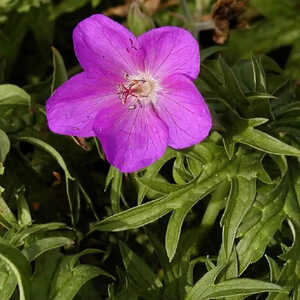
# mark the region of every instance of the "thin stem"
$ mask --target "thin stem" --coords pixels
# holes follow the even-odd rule
[[[215,28],[215,24],[213,20],[209,20],[207,21],[199,22],[195,22],[194,24],[194,28],[197,32],[201,31],[210,30]]]
[[[223,209],[225,205],[225,201],[224,200],[229,190],[230,184],[228,181],[223,181],[219,186],[212,195],[200,224],[200,225],[197,231],[197,244],[200,245],[205,239],[209,233],[209,232],[214,225],[218,216],[219,212]]]
[[[210,2],[210,0],[195,0],[195,6],[197,14],[198,15],[203,15],[203,9],[207,8]]]
[[[96,137],[93,137],[95,145],[96,145],[96,147],[99,157],[103,160],[105,160],[104,154],[102,152],[99,145]]]
[[[181,0],[181,3],[183,7],[184,13],[185,16],[189,23],[193,22],[192,21],[192,16],[189,9],[187,4],[186,1],[187,0]]]
[[[220,201],[216,202],[212,201],[209,201],[208,205],[199,227],[197,237],[198,235],[198,244],[201,244],[202,242],[207,236],[210,230],[214,225],[218,215],[220,211],[224,206],[224,203]]]
[[[80,183],[78,181],[78,184],[79,188],[83,195],[91,210],[94,215],[95,219],[98,221],[100,220],[97,214],[92,201],[89,196],[84,189]]]

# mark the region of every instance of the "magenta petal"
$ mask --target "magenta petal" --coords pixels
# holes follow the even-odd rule
[[[129,110],[127,106],[122,104],[118,101],[108,106],[103,106],[100,110],[95,121],[94,129],[103,147],[107,160],[114,166],[123,172],[134,172],[149,165],[162,156],[166,150],[167,144],[168,132],[164,123],[158,118],[150,105],[142,108],[138,107],[133,110]]]
[[[83,72],[72,77],[56,90],[52,96],[47,100],[46,107],[46,112],[48,123],[50,130],[58,134],[71,135],[82,137],[86,137],[95,136],[93,129],[94,120],[97,114],[100,103],[112,97],[111,94],[116,95],[116,87],[109,82],[103,79],[96,79]]]
[[[163,90],[158,97],[155,107],[156,112],[168,127],[169,131],[169,136],[168,145],[176,149],[179,149],[191,146],[205,139],[208,135],[212,125],[211,116],[208,108],[202,96],[190,79],[182,75],[173,75],[166,79],[162,82]]]
[[[73,37],[74,46],[76,55],[81,65],[85,71],[93,72],[114,78],[118,80],[123,77],[125,73],[131,74],[136,73],[138,66],[142,64],[142,60],[139,58],[142,54],[141,50],[139,50],[138,42],[133,34],[123,26],[104,15],[97,14],[85,19],[78,24],[74,30]]]
[[[153,75],[162,78],[169,76],[171,74],[179,73],[184,74],[194,79],[198,76],[200,63],[199,48],[198,43],[190,33],[182,28],[168,26],[151,30],[137,38],[144,52],[145,58],[145,70],[150,72]]]

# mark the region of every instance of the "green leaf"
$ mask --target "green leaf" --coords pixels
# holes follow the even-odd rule
[[[7,244],[0,242],[0,259],[4,261],[11,269],[16,277],[18,283],[20,295],[20,300],[30,300],[30,287],[31,268],[30,264],[23,254],[16,248]]]
[[[57,150],[47,143],[39,139],[32,137],[21,137],[17,139],[22,142],[26,142],[38,147],[47,152],[54,158],[55,158],[58,163],[65,173],[67,179],[73,180],[75,179],[71,176],[69,171],[63,158],[58,152]]]
[[[0,261],[0,294],[1,300],[10,300],[17,286],[16,276],[15,276],[13,272],[9,267],[4,261]]]
[[[39,224],[33,225],[27,228],[26,227],[21,230],[13,235],[11,242],[13,244],[17,246],[20,246],[24,244],[25,239],[26,239],[35,234],[43,232],[57,230],[62,229],[67,230],[65,229],[70,229],[63,223],[56,223],[52,222],[54,223]]]
[[[170,262],[171,262],[175,255],[180,235],[183,222],[185,218],[190,211],[194,205],[194,203],[188,203],[182,207],[174,210],[169,220],[169,221],[165,238],[165,246],[168,257]]]
[[[34,264],[35,268],[32,278],[31,300],[50,299],[49,296],[50,289],[54,274],[59,265],[60,261],[62,260],[63,256],[58,250],[54,250],[46,252],[37,258]]]
[[[143,177],[137,177],[138,182],[142,183],[144,185],[148,188],[161,194],[162,195],[168,194],[174,192],[182,187],[181,185],[173,184],[171,184],[160,179],[155,178]]]
[[[30,106],[30,104],[31,98],[29,94],[22,89],[15,85],[9,84],[4,84],[0,85],[0,106],[3,105],[21,105]]]
[[[21,227],[25,227],[31,225],[32,223],[32,221],[29,207],[26,201],[25,196],[25,188],[23,185],[22,187],[18,189],[15,195],[15,197],[17,202],[18,210],[18,222]]]
[[[252,127],[248,127],[248,128],[233,138],[237,142],[248,145],[258,150],[273,154],[279,155],[283,155],[300,156],[300,150],[281,141],[266,133],[256,129]]]
[[[80,183],[78,181],[78,185],[80,190],[88,205],[93,213],[96,220],[99,221],[99,218],[96,211],[92,201],[87,193]]]
[[[101,0],[91,0],[92,6],[94,8],[98,6],[101,2]]]
[[[142,294],[148,291],[148,292],[153,291],[152,296],[158,299],[159,293],[158,289],[162,287],[162,283],[160,281],[147,264],[131,250],[127,246],[124,242],[120,242],[120,248],[123,261],[130,281],[133,287]]]
[[[287,194],[287,189],[288,189],[286,176],[280,183],[280,184],[268,192],[263,188],[259,189],[256,201],[250,211],[244,220],[249,225],[248,230],[244,233],[237,246],[237,250],[240,266],[240,273],[243,273],[249,264],[255,262],[263,256],[266,248],[272,239],[275,233],[281,226],[281,224],[284,219],[284,214],[283,209],[285,198]],[[253,221],[252,225],[249,221],[250,216]],[[254,216],[250,215],[254,212]]]
[[[266,93],[267,90],[266,85],[266,78],[264,70],[262,65],[255,56],[252,56],[251,59],[251,64],[253,69],[254,81],[254,91],[260,92],[262,93]]]
[[[285,16],[289,17],[292,15],[296,15],[295,9],[297,9],[296,7],[296,3],[292,1],[290,2],[285,3],[281,2],[275,2],[271,0],[252,0],[251,4],[257,8],[261,14],[271,17],[281,16]]]
[[[158,173],[165,163],[176,156],[176,152],[168,148],[162,158],[161,158],[157,161],[145,169],[145,172],[142,178],[147,181],[147,179],[153,179]],[[138,204],[141,204],[149,190],[146,185],[142,184],[138,184]],[[141,178],[140,176],[139,179]]]
[[[74,241],[68,238],[64,237],[48,237],[50,238],[45,238],[37,240],[32,243],[27,247],[22,250],[22,252],[27,259],[31,262],[44,253],[50,250],[51,250],[65,246],[69,246],[73,244],[75,242]]]
[[[279,281],[278,280],[280,275],[280,268],[273,258],[272,258],[269,256],[265,255],[266,258],[268,262],[270,270],[270,281],[275,283]]]
[[[287,293],[289,292],[278,285],[271,283],[258,280],[243,278],[241,279],[232,279],[224,281],[213,286],[208,286],[206,292],[201,292],[196,294],[194,291],[194,297],[186,298],[186,300],[190,299],[201,300],[207,299],[211,299],[244,295],[248,296],[249,295],[266,292],[278,292]]]
[[[153,21],[151,17],[143,12],[142,9],[141,4],[138,2],[132,2],[129,6],[129,8],[127,18],[128,27],[130,30],[132,32],[137,36],[142,34],[149,30],[154,28],[155,26]]]
[[[67,71],[62,57],[58,50],[56,48],[52,47],[53,59],[53,69],[54,67],[52,78],[51,89],[51,93],[53,93],[55,89],[65,82],[68,78]]]
[[[192,177],[190,173],[187,169],[185,165],[185,158],[183,154],[179,152],[178,152],[174,163],[172,172],[173,176],[174,179],[176,183],[182,185],[192,180]]]
[[[201,63],[202,63],[209,57],[219,52],[221,52],[227,49],[226,47],[222,46],[211,46],[213,47],[206,48],[202,50],[201,51]]]
[[[233,178],[231,182],[231,189],[224,214],[222,218],[223,230],[223,239],[225,254],[226,257],[229,258],[231,254],[239,225],[240,225],[244,217],[251,207],[254,201],[256,193],[256,180],[257,179],[253,178],[249,180],[238,175],[237,178]]]
[[[300,70],[299,72],[300,66],[300,62],[299,64],[300,58],[300,43],[297,39],[292,49],[291,53],[289,57],[286,65],[286,69],[285,74],[288,75],[294,79],[296,79],[300,77]]]
[[[111,165],[108,174],[106,178],[105,187],[105,191],[108,187],[110,183],[111,184],[110,191],[110,197],[112,209],[113,213],[117,213],[120,212],[120,202],[122,195],[122,187],[123,175],[119,170],[112,166]]]
[[[8,228],[13,227],[17,227],[17,221],[14,215],[11,211],[9,207],[6,203],[2,196],[2,194],[4,191],[4,190],[0,185],[0,222],[4,227]]]
[[[89,0],[79,0],[75,1],[71,0],[63,0],[65,1],[61,2],[55,6],[54,7],[51,15],[51,19],[55,19],[61,15],[66,13],[70,13],[82,7],[87,4]]]
[[[214,268],[202,276],[202,277],[187,293],[185,300],[188,300],[199,299],[198,297],[203,293],[210,287],[208,286],[214,285],[214,283],[217,277],[226,266],[227,265],[219,265]]]
[[[90,230],[92,231],[96,230],[105,231],[118,231],[136,228],[145,225],[154,221],[170,212],[172,208],[171,204],[166,201],[166,196],[161,198],[141,205],[116,214],[92,225]]]
[[[29,143],[38,147],[47,152],[54,158],[55,158],[58,163],[63,170],[65,174],[66,180],[65,182],[67,195],[70,208],[72,224],[74,225],[77,223],[79,216],[80,199],[79,192],[79,188],[78,184],[72,176],[71,176],[69,171],[63,158],[56,149],[47,143],[39,139],[32,137],[20,137],[17,141],[25,142]],[[73,180],[73,183],[69,184],[69,180]]]
[[[215,161],[217,168],[217,172],[211,176],[210,176],[197,183],[197,178],[182,188],[158,199],[127,210],[109,217],[102,221],[91,226],[91,231],[95,230],[106,231],[118,231],[136,228],[148,224],[169,213],[171,210],[179,208],[188,203],[194,204],[215,189],[217,185],[227,178],[229,170],[223,167],[222,163],[219,161]]]
[[[91,253],[96,253],[100,251],[90,249],[86,249],[80,253],[70,256],[63,257],[56,269],[51,286],[51,290],[49,294],[49,298],[55,300],[72,300],[78,292],[79,290],[87,281],[100,275],[103,275],[112,278],[112,276],[105,271],[98,267],[93,266],[89,265],[84,265],[80,264],[76,266],[76,264],[80,256]]]
[[[2,175],[4,171],[3,163],[5,160],[8,153],[10,149],[10,141],[8,137],[4,131],[0,129],[0,175]]]
[[[220,65],[224,74],[225,86],[229,92],[230,90],[232,101],[236,104],[234,105],[240,106],[243,104],[248,104],[247,98],[246,98],[236,77],[233,71],[227,64],[220,56],[219,61]]]
[[[216,284],[214,282],[218,274],[224,269],[224,265],[218,266],[207,273],[199,280],[187,294],[185,300],[202,300],[219,298],[236,296],[241,295],[248,295],[265,292],[286,292],[288,291],[275,284],[267,282],[256,280],[244,278],[237,278],[226,280]]]

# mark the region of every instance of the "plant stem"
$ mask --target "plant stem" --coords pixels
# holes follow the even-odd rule
[[[209,202],[205,212],[203,216],[199,227],[197,233],[197,244],[200,245],[205,239],[209,233],[209,232],[214,225],[218,216],[219,212],[225,207],[225,198],[229,190],[230,185],[228,181],[224,181],[226,182],[221,183],[217,189],[213,194]]]
[[[184,13],[185,16],[188,21],[188,23],[191,23],[192,21],[192,16],[189,9],[187,4],[186,1],[187,0],[181,0],[181,3],[183,7]]]

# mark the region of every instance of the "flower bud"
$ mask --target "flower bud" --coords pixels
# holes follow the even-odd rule
[[[134,1],[134,2],[130,4],[127,21],[129,29],[137,36],[142,34],[150,29],[154,28],[154,24],[150,16],[149,16],[142,12],[139,1]]]

